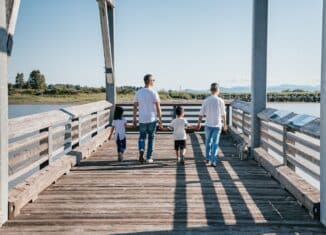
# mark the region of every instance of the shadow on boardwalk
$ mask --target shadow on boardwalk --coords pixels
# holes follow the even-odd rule
[[[170,135],[158,134],[155,155],[156,163],[141,165],[137,162],[137,135],[128,135],[129,148],[126,154],[126,161],[122,163],[116,161],[116,155],[113,141],[107,143],[96,151],[90,159],[84,160],[67,175],[43,192],[35,202],[26,206],[18,217],[6,224],[4,228],[0,230],[0,234],[12,235],[17,234],[149,234],[262,234],[270,233],[281,234],[307,233],[312,234],[325,234],[325,231],[318,221],[312,220],[304,209],[300,207],[291,195],[280,187],[278,183],[271,179],[268,174],[253,161],[240,161],[235,155],[235,148],[230,137],[223,134],[221,141],[220,161],[216,168],[206,166],[204,159],[204,137],[199,134],[191,134],[188,138],[188,150],[185,166],[176,164],[173,148],[173,141]]]

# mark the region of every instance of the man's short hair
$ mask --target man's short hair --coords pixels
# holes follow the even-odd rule
[[[151,74],[146,74],[144,77],[144,83],[148,83],[151,79],[153,75]]]
[[[213,91],[215,91],[219,89],[220,87],[218,83],[212,83],[211,86],[210,90]]]
[[[177,106],[175,110],[176,115],[179,116],[184,112],[184,110],[181,106]]]

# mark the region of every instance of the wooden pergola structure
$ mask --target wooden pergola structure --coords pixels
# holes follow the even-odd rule
[[[0,111],[0,209],[0,224],[4,223],[8,218],[8,94],[7,86],[8,80],[8,76],[7,67],[13,44],[13,39],[20,1],[21,0],[0,0]],[[260,146],[260,123],[257,114],[266,108],[266,83],[267,54],[268,10],[268,0],[253,0],[253,32],[252,55],[252,85],[251,89],[252,95],[252,107],[251,112],[252,120],[251,147],[254,148]],[[115,81],[114,70],[114,0],[97,0],[99,6],[105,62],[106,88],[106,99],[114,105],[116,101]],[[321,136],[320,143],[321,147],[320,156],[320,182],[321,216],[321,222],[326,226],[326,126],[326,26],[326,0],[324,0],[323,13],[323,34],[322,41],[321,104],[320,102],[321,112]]]

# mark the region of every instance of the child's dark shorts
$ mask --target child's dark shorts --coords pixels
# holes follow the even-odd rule
[[[174,145],[176,151],[182,150],[186,148],[186,140],[175,140]]]

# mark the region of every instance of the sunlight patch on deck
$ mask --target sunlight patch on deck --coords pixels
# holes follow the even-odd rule
[[[241,181],[236,181],[240,178],[239,177],[238,175],[230,164],[229,162],[223,161],[222,163],[232,179],[235,180],[234,183],[237,188],[249,211],[255,223],[266,223],[267,221],[262,213],[254,201],[244,185]]]

